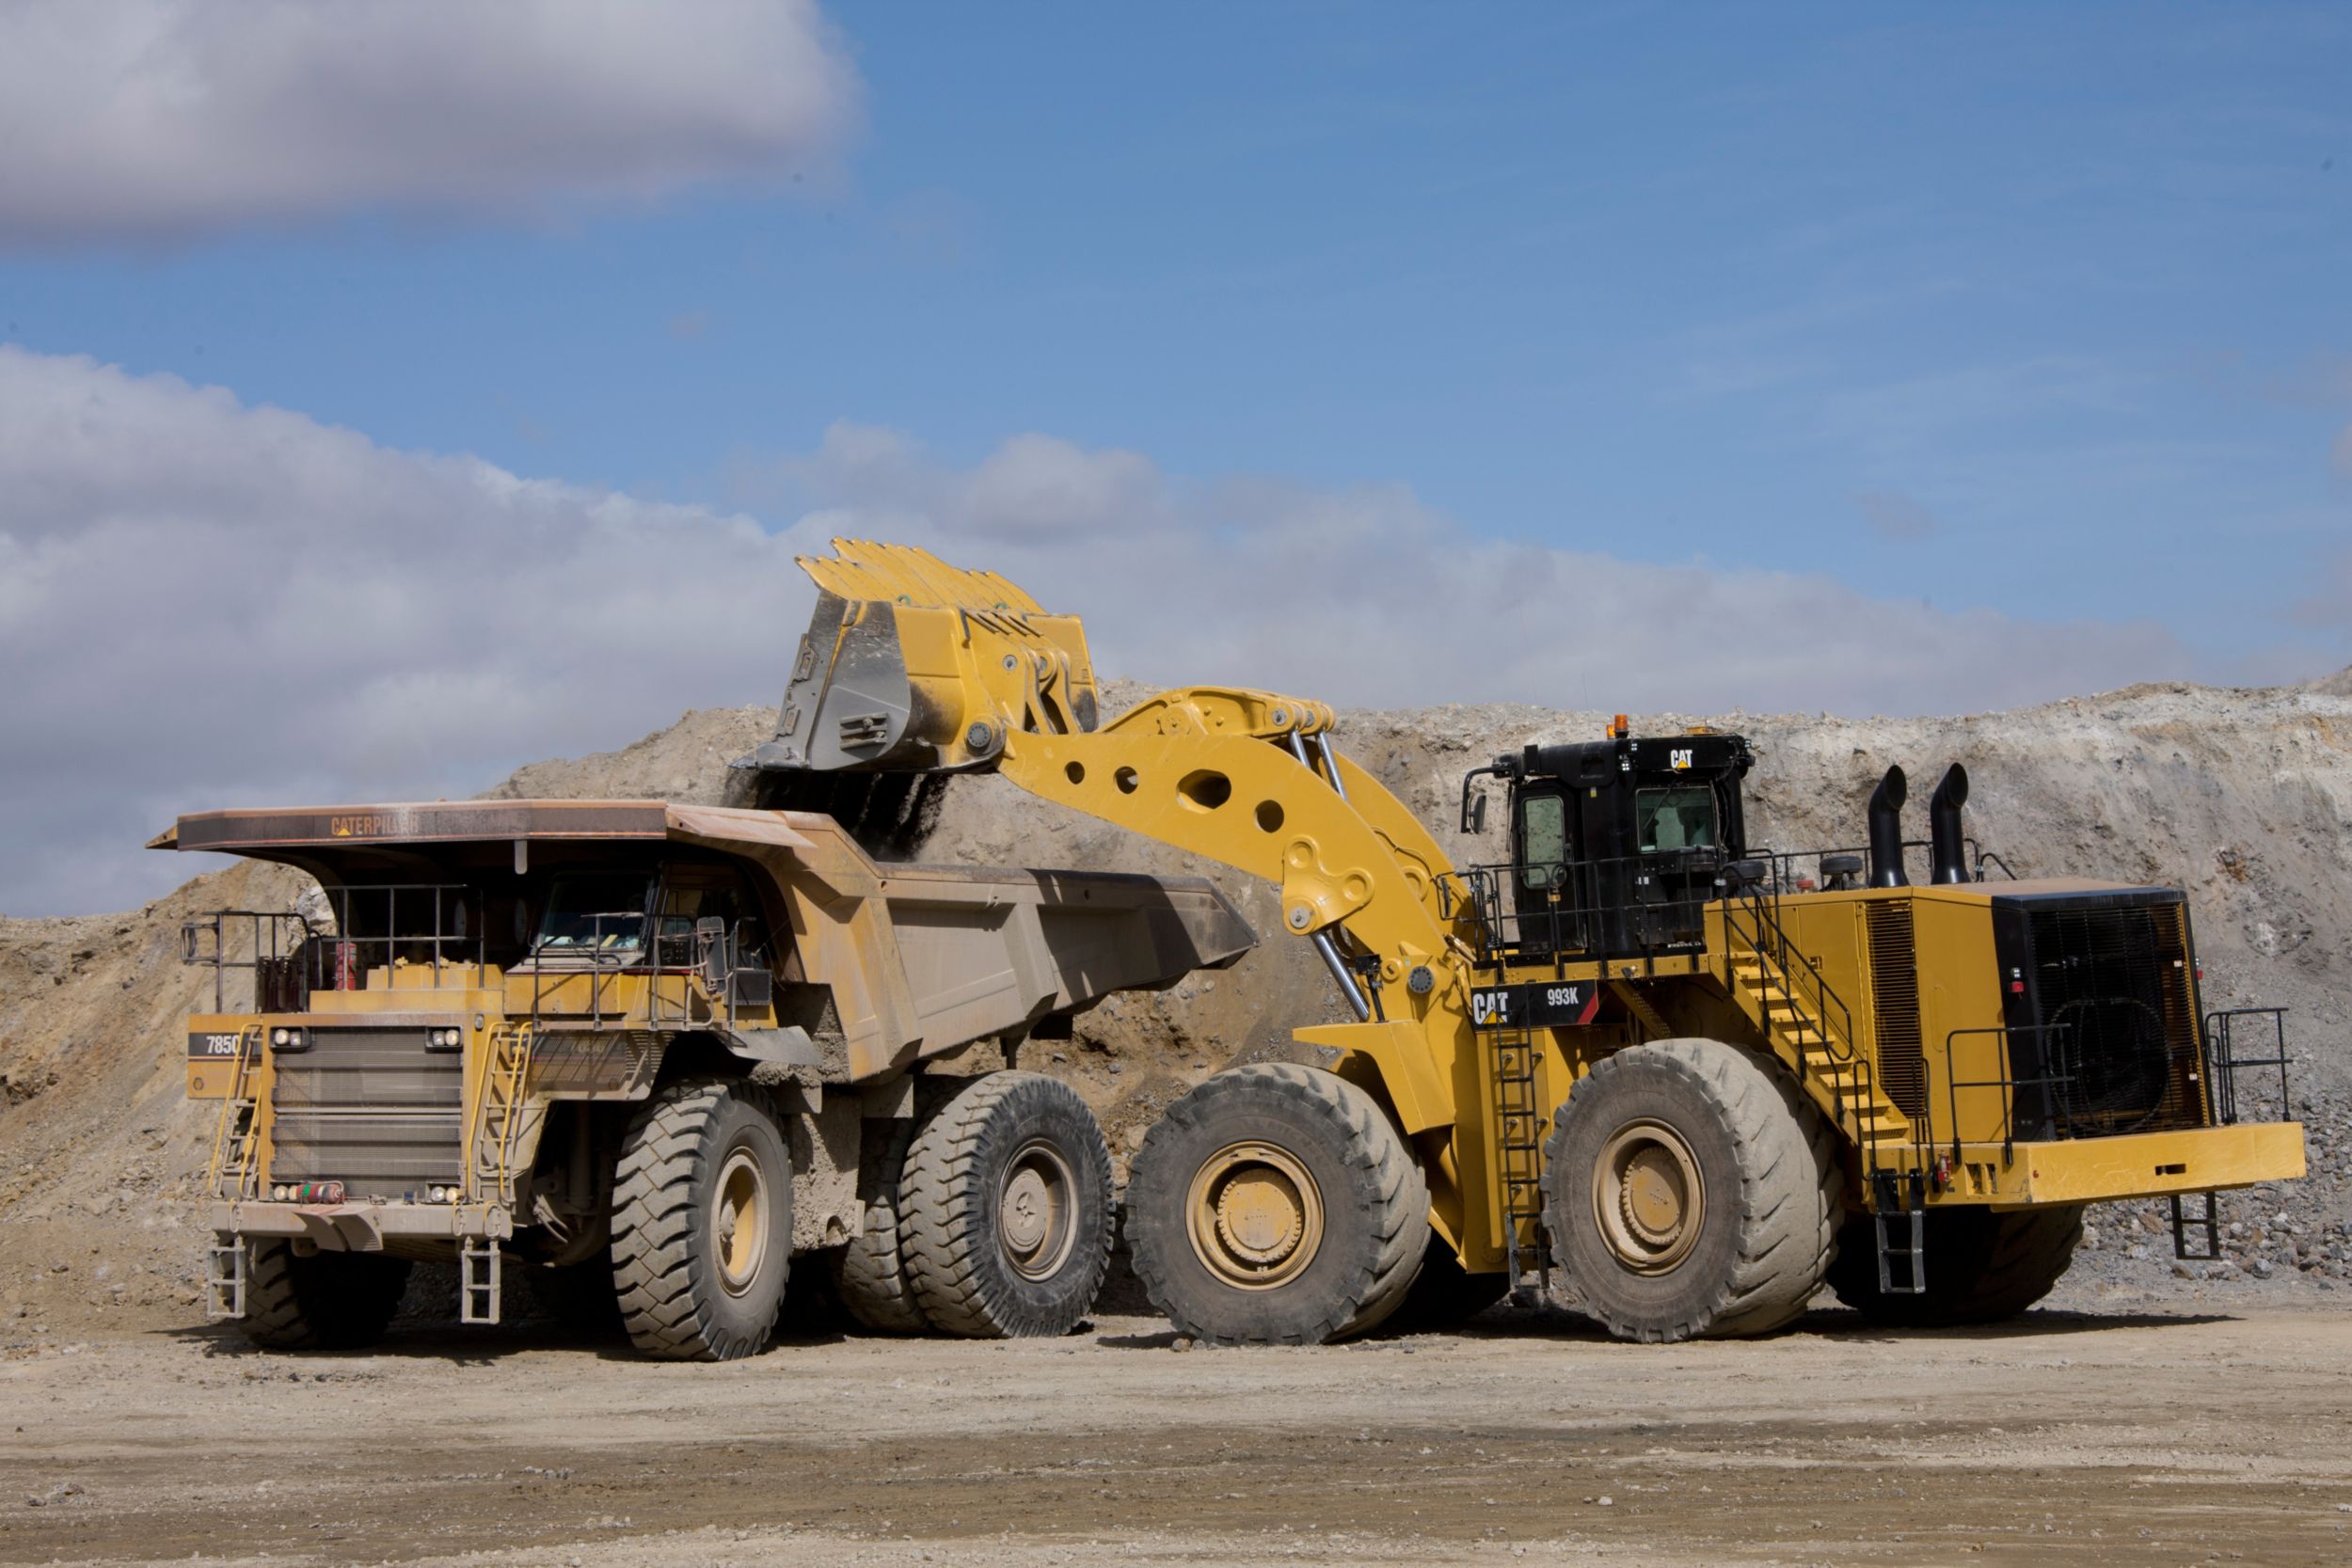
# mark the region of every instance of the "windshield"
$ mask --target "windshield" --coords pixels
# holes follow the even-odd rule
[[[1643,852],[1717,847],[1718,842],[1713,790],[1706,784],[1667,788],[1642,789],[1636,793],[1638,842]]]
[[[558,878],[551,889],[533,950],[637,952],[644,948],[644,914],[649,879],[644,874],[612,874]]]

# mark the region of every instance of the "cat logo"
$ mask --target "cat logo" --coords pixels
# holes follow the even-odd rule
[[[1677,771],[1690,770],[1693,765],[1693,748],[1675,748],[1670,750],[1669,758],[1671,769]]]

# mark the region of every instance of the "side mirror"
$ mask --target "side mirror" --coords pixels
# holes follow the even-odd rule
[[[1479,794],[1469,798],[1466,816],[1461,830],[1468,835],[1478,836],[1485,833],[1487,800],[1485,795]]]
[[[724,984],[727,971],[726,938],[726,923],[719,916],[704,916],[697,920],[694,929],[697,964],[708,988],[715,992]]]

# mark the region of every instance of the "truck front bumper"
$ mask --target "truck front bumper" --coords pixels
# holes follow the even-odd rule
[[[509,1239],[514,1229],[511,1213],[499,1204],[420,1204],[368,1202],[313,1205],[249,1201],[215,1203],[211,1211],[211,1227],[216,1233],[291,1238],[311,1242],[322,1251],[380,1252],[387,1237],[460,1240],[467,1238]]]
[[[2274,1122],[2050,1142],[1963,1145],[1947,1200],[1986,1202],[1995,1209],[2110,1200],[2212,1191],[2303,1177],[2307,1170],[2303,1127],[2296,1122]]]

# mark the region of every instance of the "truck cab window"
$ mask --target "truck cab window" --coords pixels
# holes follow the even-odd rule
[[[1637,791],[1636,820],[1639,846],[1644,852],[1718,847],[1719,842],[1713,790],[1704,784],[1665,788],[1647,788]]]
[[[1546,793],[1526,795],[1522,800],[1519,854],[1521,885],[1529,889],[1543,889],[1553,885],[1556,871],[1566,860],[1567,841],[1565,800],[1561,795]]]
[[[669,968],[695,962],[695,928],[700,919],[715,917],[723,922],[738,963],[764,961],[768,936],[755,896],[735,878],[710,880],[699,877],[665,881],[658,917],[659,962]]]
[[[647,878],[640,874],[558,877],[552,885],[532,948],[534,953],[591,952],[635,953],[644,951]]]

